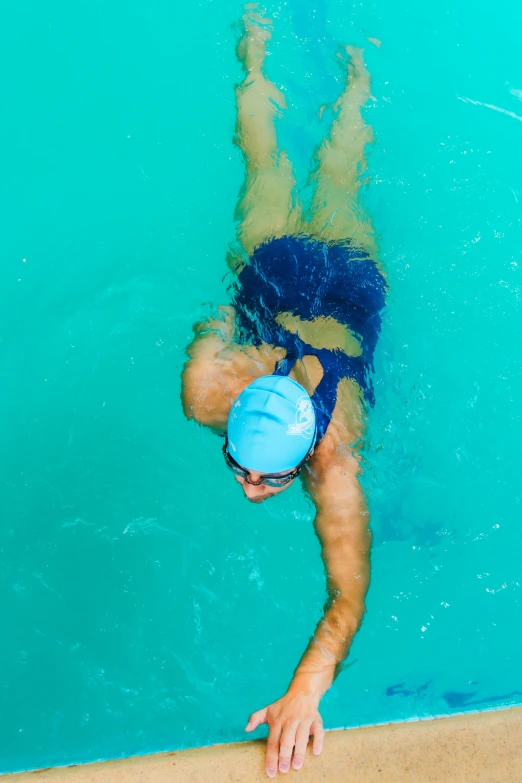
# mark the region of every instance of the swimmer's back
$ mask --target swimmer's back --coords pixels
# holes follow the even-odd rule
[[[276,373],[289,374],[297,360],[316,355],[325,373],[312,398],[316,407],[324,434],[336,402],[337,386],[342,378],[351,378],[359,384],[368,402],[373,405],[374,397],[370,374],[373,369],[373,356],[381,326],[381,312],[385,305],[386,282],[377,265],[364,250],[349,242],[325,242],[300,236],[285,236],[268,242],[256,248],[249,264],[242,269],[234,289],[233,298],[240,342],[257,346],[267,344],[284,348],[287,356],[276,366]]]

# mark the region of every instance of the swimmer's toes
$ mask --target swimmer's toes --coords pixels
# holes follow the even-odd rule
[[[337,56],[342,62],[347,71],[347,75],[350,81],[360,78],[370,78],[364,62],[363,55],[364,49],[349,45],[343,45]]]
[[[237,57],[243,64],[247,71],[262,67],[265,57],[266,43],[271,37],[272,21],[264,16],[264,15],[257,5],[252,4],[246,7],[246,11],[241,20],[238,24],[234,26],[239,39],[237,44],[236,51]]]
[[[248,10],[248,5],[247,9],[241,20],[240,27],[244,37],[251,38],[260,42],[265,42],[271,38],[273,25],[272,20],[265,16],[264,12],[257,6],[253,6],[252,10]]]
[[[273,24],[272,19],[267,18],[266,11],[257,3],[250,3],[245,6],[245,13],[243,16],[244,25],[256,25],[262,28],[267,28],[271,29]]]

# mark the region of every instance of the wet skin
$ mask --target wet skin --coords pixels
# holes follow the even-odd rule
[[[278,148],[274,119],[285,107],[285,96],[264,76],[265,44],[270,37],[271,24],[250,4],[243,19],[243,35],[237,51],[246,76],[236,90],[237,110],[236,142],[245,157],[246,176],[237,207],[237,245],[230,248],[227,261],[236,274],[258,245],[273,238],[292,235],[307,235],[327,241],[351,239],[377,261],[374,231],[357,198],[366,164],[363,152],[372,138],[371,129],[365,122],[360,109],[370,99],[369,78],[360,50],[344,46],[340,62],[347,77],[343,91],[333,108],[335,117],[329,134],[317,150],[309,181],[314,193],[307,216],[295,194],[295,180],[287,154]],[[365,612],[365,596],[369,582],[371,537],[368,510],[359,480],[360,455],[365,415],[361,391],[355,382],[345,377],[338,384],[336,405],[328,429],[300,476],[303,486],[316,508],[315,526],[327,572],[328,601],[324,613],[283,697],[252,714],[245,729],[251,732],[265,722],[269,727],[265,768],[269,777],[303,767],[308,740],[313,735],[313,754],[320,754],[325,736],[318,703],[331,686]],[[286,351],[275,345],[243,346],[236,342],[234,308],[221,307],[216,318],[196,325],[183,372],[182,401],[186,416],[225,434],[231,406],[248,384],[261,376],[271,374]],[[281,313],[278,322],[291,333],[303,333],[311,346],[341,350],[349,355],[360,355],[360,343],[332,318],[301,322],[298,314]],[[312,395],[324,372],[316,356],[304,356],[289,374]],[[234,476],[250,502],[261,503],[290,487],[255,486],[238,475]],[[262,475],[253,471],[248,478],[255,484]]]
[[[265,485],[254,486],[261,479],[262,474],[254,472],[249,472],[249,478],[254,483],[249,483],[243,478],[237,475],[233,476],[242,487],[245,496],[250,502],[259,504],[272,497],[281,493],[293,484],[295,479],[282,487],[276,488]]]

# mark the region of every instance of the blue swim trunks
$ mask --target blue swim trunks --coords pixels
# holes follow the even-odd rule
[[[374,392],[371,378],[374,352],[381,326],[381,313],[384,307],[387,287],[385,278],[367,252],[349,241],[328,242],[302,237],[285,236],[268,242],[256,248],[249,264],[244,267],[233,287],[232,296],[240,342],[257,346],[266,343],[286,349],[286,357],[276,365],[275,374],[288,375],[297,360],[307,355],[317,356],[325,373],[311,398],[315,409],[319,441],[326,431],[336,404],[338,383],[343,378],[353,378],[360,386],[369,404],[374,405]],[[278,324],[275,317],[284,311],[308,321],[320,316],[333,318],[353,331],[361,342],[362,354],[353,358],[340,350],[316,349]]]

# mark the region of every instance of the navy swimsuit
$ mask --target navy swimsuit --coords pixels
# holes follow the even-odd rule
[[[276,365],[275,374],[288,375],[297,360],[307,355],[317,356],[325,372],[311,399],[315,409],[317,426],[317,442],[323,437],[329,424],[336,404],[338,382],[344,378],[352,378],[358,383],[370,405],[374,405],[374,392],[370,374],[373,369],[373,356],[381,325],[381,312],[385,305],[386,282],[375,263],[364,250],[349,242],[331,243],[300,237],[286,237],[272,240],[256,248],[249,264],[243,268],[234,287],[232,298],[235,309],[240,342],[257,346],[266,343],[286,349],[286,357]],[[277,323],[276,316],[284,311],[308,321],[320,316],[333,318],[353,331],[361,342],[362,354],[357,357],[349,356],[341,350],[316,349]]]

